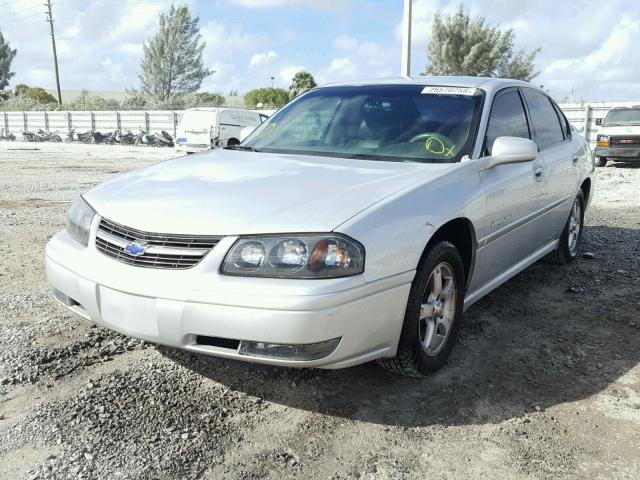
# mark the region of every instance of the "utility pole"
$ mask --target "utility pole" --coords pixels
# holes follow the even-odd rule
[[[411,74],[411,40],[412,34],[411,30],[412,26],[412,0],[404,0],[403,24],[402,43],[402,58],[401,75],[409,77]]]
[[[47,20],[50,25],[50,33],[52,41],[53,54],[55,70],[58,99],[58,102],[61,107],[62,104],[58,65],[57,55],[53,22],[52,8],[51,4],[51,0],[46,0],[45,7],[47,7],[46,16],[47,14]]]

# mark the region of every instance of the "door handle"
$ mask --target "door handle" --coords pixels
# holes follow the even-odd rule
[[[544,168],[543,166],[538,164],[534,166],[534,176],[537,181],[541,181],[543,179],[544,175]]]
[[[579,158],[578,156],[574,156],[573,155],[572,160],[573,165],[576,165],[578,162]]]

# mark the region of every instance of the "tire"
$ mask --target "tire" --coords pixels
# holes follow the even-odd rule
[[[569,263],[577,257],[584,227],[584,218],[585,198],[581,189],[577,195],[562,233],[560,237],[558,247],[552,252],[547,255],[546,259],[551,263],[559,265],[564,265]]]
[[[607,158],[605,157],[595,157],[594,161],[594,165],[597,167],[605,167],[607,163]]]
[[[234,138],[229,138],[227,142],[227,146],[235,146],[240,144],[241,143],[238,139]]]
[[[378,363],[384,368],[394,373],[416,377],[425,376],[441,368],[445,363],[456,341],[463,315],[465,276],[463,264],[457,248],[451,242],[441,241],[427,249],[420,260],[410,292],[396,356],[392,358],[379,359]],[[437,278],[440,278],[440,295],[436,295]]]

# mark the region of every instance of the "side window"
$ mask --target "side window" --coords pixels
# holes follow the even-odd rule
[[[529,130],[523,105],[517,90],[513,89],[502,93],[496,98],[493,104],[487,130],[485,143],[486,153],[491,155],[493,144],[496,138],[503,136],[509,136],[526,138],[530,138]]]
[[[535,133],[535,140],[540,150],[561,142],[564,140],[564,130],[560,123],[558,116],[549,98],[545,95],[539,92],[529,88],[523,88],[522,90],[530,112],[533,129]]]
[[[564,114],[558,105],[554,102],[552,102],[562,126],[564,134],[565,139],[570,139],[572,135],[571,132],[571,127],[569,122]]]

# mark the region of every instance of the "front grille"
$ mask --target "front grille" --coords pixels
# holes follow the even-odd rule
[[[636,147],[636,148],[640,146],[640,136],[611,136],[610,139],[610,145],[617,147]]]
[[[131,265],[150,268],[173,269],[188,269],[198,264],[202,259],[219,241],[219,237],[160,234],[144,232],[118,224],[103,218],[99,225],[96,240],[96,247],[100,252],[121,262]],[[133,244],[144,252],[135,255],[126,250]]]

